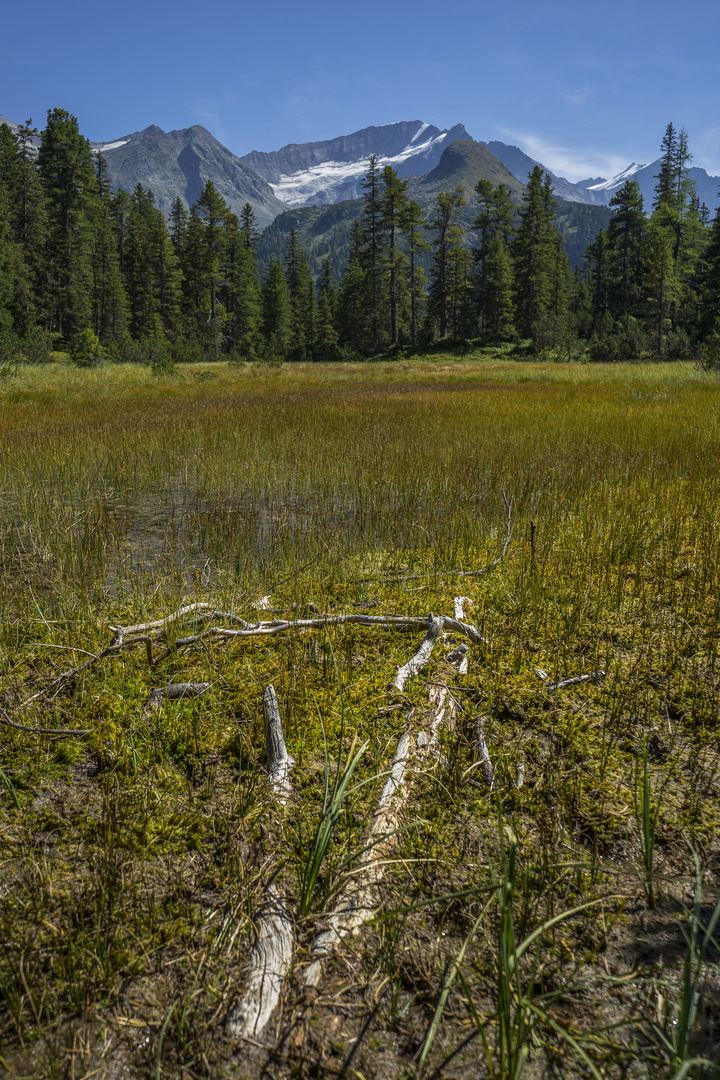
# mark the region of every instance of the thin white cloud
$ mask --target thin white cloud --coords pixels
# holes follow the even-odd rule
[[[720,126],[716,126],[700,131],[693,130],[690,139],[690,148],[693,153],[693,165],[703,168],[711,175],[720,175]]]
[[[583,87],[572,93],[566,94],[564,97],[569,104],[577,106],[584,106],[595,98],[596,87],[591,85]]]
[[[227,132],[222,120],[218,113],[196,106],[191,111],[193,116],[212,133],[215,138],[223,143],[227,138]]]
[[[532,158],[545,166],[558,176],[562,176],[573,182],[592,177],[602,176],[608,179],[619,173],[630,164],[631,160],[614,153],[600,149],[585,147],[575,149],[553,144],[539,136],[509,129],[501,129],[503,135],[510,139]]]

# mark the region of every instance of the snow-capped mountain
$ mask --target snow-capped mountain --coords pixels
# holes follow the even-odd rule
[[[169,214],[176,197],[190,205],[198,199],[208,178],[213,181],[220,195],[237,215],[247,202],[252,205],[261,226],[265,226],[286,208],[275,196],[267,183],[200,125],[169,132],[153,125],[143,130],[109,141],[91,143],[93,151],[102,153],[107,163],[109,177],[114,187],[132,191],[138,182],[154,191],[156,204],[165,214]]]
[[[598,178],[594,180],[580,182],[578,185],[584,187],[586,191],[599,192],[608,192],[610,197],[628,180],[633,178],[641,170],[648,168],[647,164],[633,163],[609,180],[602,178]]]
[[[391,165],[401,177],[425,175],[436,166],[445,148],[455,141],[471,139],[462,124],[443,130],[418,120],[362,129],[352,134],[320,142],[288,145],[277,151],[269,153],[253,151],[241,160],[269,183],[276,197],[289,206],[321,205],[359,197],[362,193],[361,181],[367,170],[369,156],[374,153],[380,166]]]

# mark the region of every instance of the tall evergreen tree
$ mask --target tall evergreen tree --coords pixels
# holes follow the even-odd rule
[[[532,336],[533,325],[546,315],[553,305],[556,294],[558,265],[555,220],[556,203],[552,195],[552,183],[548,174],[543,181],[543,173],[540,166],[535,166],[529,175],[519,214],[520,219],[513,246],[518,330],[525,336]]]
[[[364,193],[364,205],[362,217],[362,245],[359,255],[364,272],[364,280],[367,293],[366,301],[368,309],[368,335],[364,345],[364,351],[375,353],[379,352],[383,343],[382,328],[383,323],[382,310],[385,295],[382,287],[383,267],[383,246],[382,173],[375,154],[369,157],[368,169],[361,183]]]
[[[216,359],[219,352],[222,329],[221,313],[218,309],[218,293],[224,278],[225,223],[230,210],[228,206],[219,194],[212,180],[208,179],[196,205],[204,226],[203,235],[203,252],[202,265],[205,289],[209,308],[207,321],[212,333],[213,351]]]
[[[292,227],[289,233],[284,260],[284,270],[289,292],[291,307],[291,341],[289,349],[289,357],[295,360],[305,360],[311,357],[314,348],[316,305],[315,288],[305,254],[300,244],[296,229]]]
[[[177,257],[181,259],[186,240],[186,236],[188,224],[188,212],[185,205],[179,196],[175,200],[170,215],[169,230],[174,252]]]
[[[630,178],[614,194],[609,204],[614,213],[608,226],[608,242],[610,265],[610,303],[614,314],[626,315],[636,308],[641,292],[642,256],[646,224],[642,196],[638,181]]]
[[[330,261],[326,259],[323,263],[321,275],[318,284],[317,324],[316,335],[316,355],[319,360],[329,361],[337,359],[339,338],[336,328],[336,315],[337,301]]]
[[[380,208],[380,221],[385,240],[384,250],[385,270],[388,280],[388,287],[390,314],[390,338],[392,346],[398,344],[398,314],[405,291],[404,271],[406,260],[398,245],[398,241],[402,230],[403,216],[408,204],[407,181],[399,179],[395,170],[389,165],[384,168],[382,175],[383,185]]]
[[[482,307],[480,329],[484,339],[497,342],[512,340],[515,335],[513,287],[513,273],[507,245],[500,235],[493,235],[487,243],[485,257],[480,267],[480,293],[482,297]]]
[[[360,220],[356,219],[352,224],[349,260],[345,276],[339,291],[338,304],[338,324],[341,341],[349,346],[353,353],[357,354],[366,351],[366,344],[368,336],[367,273],[363,258],[363,232]]]
[[[127,323],[127,304],[121,272],[116,229],[113,211],[112,189],[107,174],[107,166],[103,156],[99,153],[96,157],[96,189],[88,204],[88,218],[91,237],[91,255],[93,330],[101,342],[120,339],[125,332]]]
[[[502,183],[495,188],[490,180],[480,179],[475,188],[479,209],[472,226],[478,238],[475,254],[474,290],[478,327],[483,338],[500,333],[500,341],[512,335],[513,315],[512,297],[508,293],[508,284],[512,289],[512,271],[508,248],[509,237],[515,225],[516,212],[507,187]]]
[[[438,321],[440,339],[446,337],[450,328],[452,315],[453,325],[457,324],[461,292],[457,292],[461,281],[466,280],[463,273],[458,274],[457,249],[463,244],[464,230],[460,222],[460,210],[466,203],[463,186],[459,186],[452,192],[441,192],[434,201],[434,215],[429,227],[437,234],[433,243],[433,265],[430,283],[430,312]]]
[[[262,348],[262,311],[260,287],[252,248],[246,246],[239,220],[233,213],[226,219],[226,269],[224,303],[229,316],[228,343],[233,356],[249,362],[258,358]]]
[[[259,230],[257,226],[257,219],[251,203],[247,202],[243,207],[240,214],[240,231],[244,246],[255,254],[257,250],[257,244],[259,237]]]
[[[282,362],[286,357],[292,341],[292,312],[290,296],[285,276],[281,264],[273,259],[270,266],[267,277],[262,289],[263,323],[268,352],[268,357],[271,362]]]
[[[421,206],[416,200],[409,200],[402,211],[400,225],[407,247],[410,266],[409,273],[409,289],[411,306],[410,327],[410,339],[412,347],[416,347],[417,335],[417,327],[421,318],[420,308],[424,301],[427,276],[418,262],[418,257],[421,252],[430,250],[431,245],[425,240],[425,230],[428,224]]]
[[[88,224],[88,200],[95,188],[95,176],[92,155],[89,144],[80,134],[76,118],[61,108],[48,111],[46,127],[42,133],[38,157],[39,174],[44,191],[48,213],[48,255],[47,294],[51,327],[68,339],[92,325],[93,319],[91,299],[91,269],[90,256],[92,240]]]

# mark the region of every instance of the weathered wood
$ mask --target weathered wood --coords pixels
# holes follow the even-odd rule
[[[295,762],[293,757],[288,753],[284,739],[278,701],[274,687],[269,684],[264,693],[263,698],[266,720],[265,730],[268,774],[269,782],[279,800],[284,803],[291,793],[289,774]]]
[[[265,903],[256,916],[257,938],[251,954],[249,975],[242,998],[229,1011],[227,1022],[228,1033],[235,1038],[260,1037],[278,1003],[281,991],[292,964],[294,949],[294,932],[290,906],[273,885],[265,892]],[[263,702],[266,720],[265,730],[268,776],[268,781],[279,801],[285,804],[292,791],[289,774],[295,760],[288,754],[282,730],[280,711],[276,693],[272,685],[268,685],[263,695]]]
[[[184,682],[180,683],[174,683],[153,689],[150,694],[147,701],[147,705],[159,705],[164,699],[173,700],[200,696],[207,692],[211,687],[211,683],[207,682],[192,683],[190,682]]]
[[[250,969],[242,998],[230,1009],[226,1023],[229,1035],[234,1038],[254,1037],[259,1038],[265,1029],[277,1004],[285,981],[291,969],[294,949],[294,933],[292,916],[287,902],[272,885],[266,892],[266,902],[257,915],[257,938],[250,957]]]
[[[487,744],[485,734],[485,724],[488,718],[484,715],[477,717],[475,724],[475,739],[479,757],[479,766],[485,782],[490,790],[493,790],[494,780],[494,771]]]
[[[593,681],[601,682],[605,674],[604,670],[603,669],[579,676],[570,677],[555,683],[546,683],[545,688],[548,693],[573,685],[577,685]]]
[[[379,889],[389,857],[393,854],[397,832],[400,825],[402,806],[407,794],[406,776],[413,761],[418,755],[434,750],[437,739],[437,731],[442,723],[452,723],[458,704],[444,684],[432,684],[429,691],[429,732],[421,731],[415,735],[406,729],[400,736],[388,778],[383,788],[366,842],[365,849],[359,858],[349,884],[343,891],[334,910],[327,918],[327,928],[317,936],[311,950],[314,958],[301,975],[306,986],[317,987],[321,979],[324,960],[345,937],[358,930],[376,911],[380,900]],[[467,671],[467,646],[461,645],[444,659],[459,674]]]
[[[472,605],[472,599],[466,596],[459,596],[454,598],[454,617],[458,620],[463,620],[465,617],[464,610],[465,606],[469,604]]]
[[[119,627],[111,626],[107,627],[114,633],[124,637],[130,634],[143,633],[156,629],[162,629],[189,614],[196,612],[212,610],[213,605],[206,603],[195,603],[179,608],[176,612],[157,620],[131,626]]]
[[[28,733],[45,735],[49,735],[59,738],[66,737],[73,738],[88,735],[92,733],[92,729],[52,729],[29,726],[17,723],[11,719],[2,707],[0,707],[0,722],[16,730]]]
[[[393,686],[395,690],[402,692],[408,679],[417,674],[428,662],[435,644],[445,624],[444,616],[435,617],[431,611],[428,620],[428,631],[418,650],[407,663],[398,668],[397,674]]]

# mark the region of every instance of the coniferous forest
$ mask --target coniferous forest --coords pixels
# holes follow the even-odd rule
[[[45,361],[58,349],[80,364],[139,361],[168,372],[177,362],[220,359],[238,362],[359,359],[403,348],[426,348],[437,340],[513,347],[552,359],[611,362],[644,357],[697,359],[706,367],[720,367],[720,208],[712,221],[689,176],[691,156],[686,133],[668,125],[662,141],[660,168],[652,207],[644,206],[638,183],[630,178],[611,200],[612,219],[587,248],[582,267],[571,269],[557,222],[551,178],[535,166],[519,201],[507,187],[481,179],[470,193],[461,187],[439,193],[428,212],[408,196],[406,181],[371,156],[365,178],[362,212],[353,224],[342,277],[327,258],[315,281],[296,230],[291,228],[282,258],[259,265],[259,231],[250,203],[236,217],[210,181],[189,211],[178,197],[168,221],[156,207],[152,191],[138,184],[132,192],[111,189],[102,155],[94,153],[71,114],[55,108],[41,134],[27,122],[14,134],[7,125],[0,126],[0,364]]]

